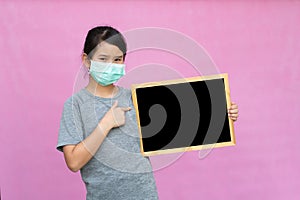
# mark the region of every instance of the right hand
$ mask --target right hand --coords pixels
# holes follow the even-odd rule
[[[110,128],[113,128],[121,126],[125,124],[125,112],[131,110],[131,107],[118,107],[118,101],[115,101],[115,102],[108,112],[107,112],[103,118],[103,122],[107,124]]]

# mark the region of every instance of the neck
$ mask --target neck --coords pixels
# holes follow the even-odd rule
[[[105,98],[112,98],[118,91],[117,87],[116,86],[112,84],[107,86],[103,86],[99,84],[91,77],[90,76],[88,85],[86,87],[87,90],[96,96],[102,97]]]

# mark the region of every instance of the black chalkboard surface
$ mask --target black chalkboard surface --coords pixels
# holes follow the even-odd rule
[[[141,153],[146,156],[194,150],[198,150],[204,148],[210,148],[234,145],[235,143],[233,124],[232,120],[228,116],[227,109],[231,105],[230,98],[230,94],[227,74],[220,74],[216,75],[197,77],[159,82],[155,82],[132,85],[132,94],[134,106],[136,111],[140,137],[141,149]]]

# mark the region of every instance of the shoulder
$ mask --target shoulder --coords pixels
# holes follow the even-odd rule
[[[123,94],[128,94],[126,95],[130,94],[131,96],[131,90],[127,88],[121,87],[120,86],[118,87],[122,89],[121,90],[125,93]]]
[[[84,88],[80,90],[79,91],[72,94],[72,95],[68,97],[64,103],[64,107],[78,107],[91,99],[92,99],[89,95],[85,90]]]
[[[126,99],[131,98],[131,96],[132,94],[130,89],[118,86],[121,90],[121,92],[120,92],[122,97]]]

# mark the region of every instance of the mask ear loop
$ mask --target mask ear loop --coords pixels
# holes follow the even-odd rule
[[[83,61],[82,64],[82,68],[83,68],[85,72],[84,77],[85,80],[87,75],[90,76],[91,72],[90,74],[90,66],[88,69],[86,65],[85,66],[85,61]],[[91,57],[89,55],[91,54],[87,55],[85,56],[87,56],[87,60],[91,63]]]
[[[82,72],[84,73],[83,78],[86,79],[88,75],[89,77],[90,74],[90,68],[87,68],[84,63],[82,63],[81,68]]]
[[[90,68],[91,66],[88,68],[87,67],[87,72],[90,76]],[[88,59],[90,63],[90,66],[91,64],[91,60],[88,56]]]

